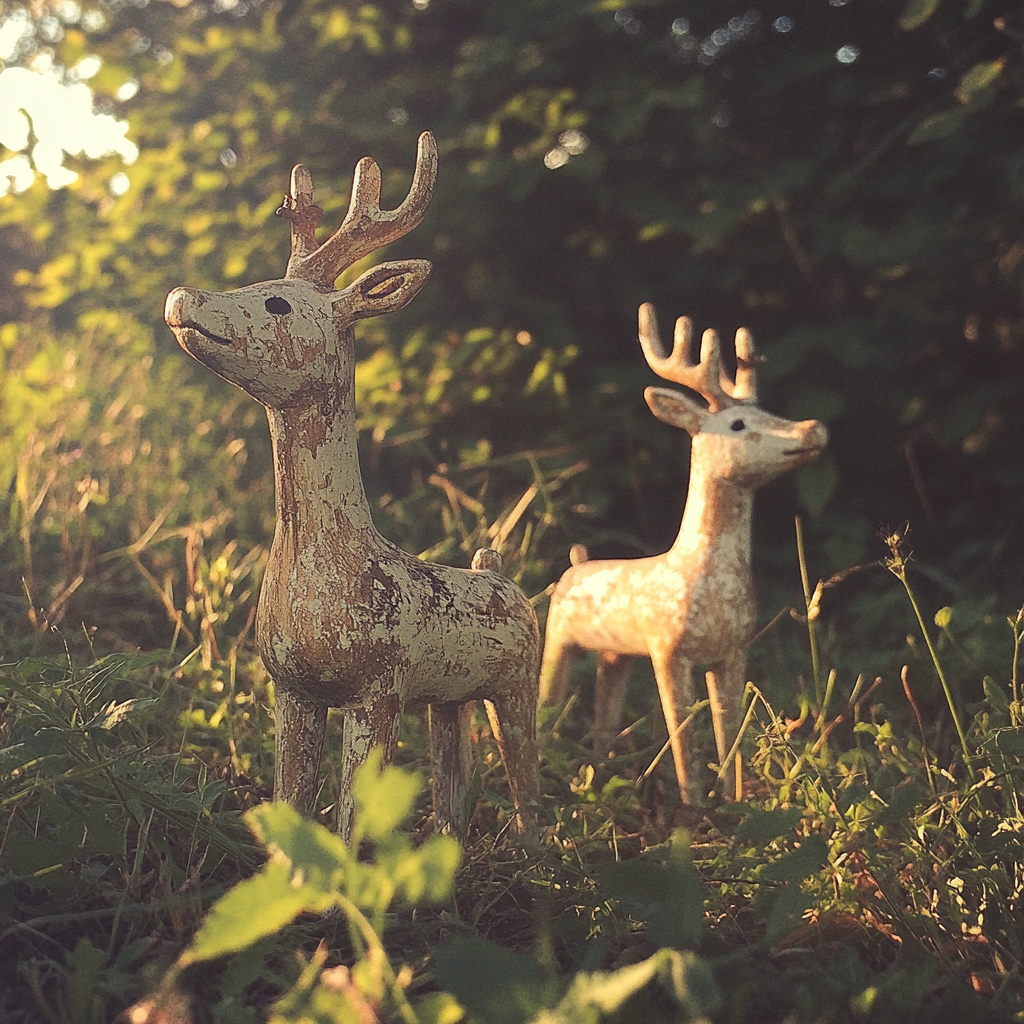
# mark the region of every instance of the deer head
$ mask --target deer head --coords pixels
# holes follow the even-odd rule
[[[666,355],[661,341],[653,305],[646,303],[639,309],[639,339],[649,366],[662,378],[695,391],[707,402],[706,407],[675,390],[648,386],[644,397],[655,416],[663,421],[687,431],[693,439],[693,463],[713,466],[715,476],[752,489],[819,456],[828,441],[825,425],[813,420],[794,422],[766,412],[757,405],[755,370],[757,361],[752,336],[744,327],[737,331],[735,340],[737,364],[735,379],[731,381],[721,365],[719,337],[712,329],[703,333],[699,363],[693,363],[689,357],[694,329],[690,319],[682,316],[676,321],[672,354]]]
[[[427,132],[420,137],[415,173],[409,194],[395,211],[380,210],[381,171],[371,158],[362,158],[356,167],[349,209],[338,231],[318,246],[315,232],[324,212],[314,204],[312,176],[302,164],[293,168],[290,190],[277,214],[291,221],[291,254],[284,278],[224,293],[177,287],[166,298],[165,319],[183,348],[193,357],[270,408],[283,408],[322,398],[350,378],[352,359],[351,331],[355,321],[401,308],[416,294],[429,275],[432,264],[424,260],[404,260],[380,264],[340,291],[333,287],[338,276],[365,256],[410,232],[423,219],[436,179],[437,155],[433,137]]]

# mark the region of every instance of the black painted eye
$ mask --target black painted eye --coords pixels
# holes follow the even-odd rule
[[[279,315],[284,315],[289,313],[293,310],[291,306],[285,299],[278,297],[270,297],[265,302],[265,307],[268,313]]]
[[[737,432],[741,431],[745,429],[745,424],[742,419],[738,419],[733,421],[730,425],[730,430]]]

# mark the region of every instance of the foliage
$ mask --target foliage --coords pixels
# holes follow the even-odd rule
[[[663,549],[679,521],[687,446],[649,416],[639,397],[647,378],[630,339],[641,299],[729,332],[743,320],[762,342],[766,404],[788,414],[824,418],[833,433],[829,456],[768,490],[758,520],[761,586],[774,609],[792,600],[776,569],[791,557],[787,507],[804,506],[810,550],[831,575],[867,560],[877,526],[916,521],[947,603],[978,579],[1007,602],[1024,565],[1017,514],[1021,499],[1022,206],[1019,23],[990,1],[766,5],[728,14],[712,2],[622,4],[543,0],[512,4],[221,0],[212,5],[184,3],[56,5],[46,26],[31,21],[13,62],[75,74],[89,53],[103,60],[89,83],[100,106],[127,118],[140,151],[122,195],[107,188],[120,162],[69,159],[80,178],[58,193],[36,185],[0,198],[5,315],[2,417],[10,525],[4,536],[6,616],[22,616],[24,575],[38,623],[92,619],[135,642],[165,643],[190,595],[183,549],[189,536],[250,552],[269,536],[269,451],[258,409],[185,360],[160,322],[160,297],[177,283],[228,288],[281,273],[287,231],[271,217],[293,161],[309,164],[330,224],[339,221],[354,160],[371,151],[384,168],[386,201],[403,195],[418,131],[432,128],[441,148],[441,182],[427,221],[395,251],[433,260],[433,280],[410,308],[360,333],[359,418],[367,482],[381,527],[407,548],[468,562],[475,539],[446,529],[438,493],[491,528],[535,486],[513,529],[499,538],[516,577],[536,593],[561,571],[570,542],[585,541],[596,555]],[[845,628],[884,629],[871,580],[858,577]]]
[[[9,64],[83,77],[89,54],[101,59],[89,83],[98,109],[127,117],[138,160],[67,158],[79,179],[56,192],[36,184],[0,197],[0,807],[0,1016],[36,1021],[187,1020],[501,1020],[998,1021],[1022,1016],[1021,615],[1013,616],[1010,659],[1002,612],[1021,603],[1022,273],[1021,21],[989,0],[763,4],[727,12],[718,3],[444,0],[347,4],[317,0],[31,4],[1,0],[0,25],[21,17],[26,31]],[[371,152],[383,168],[386,204],[406,191],[416,133],[430,127],[441,145],[440,186],[426,221],[391,254],[430,257],[434,277],[408,310],[360,329],[357,392],[362,462],[378,525],[406,548],[458,565],[483,543],[502,549],[510,574],[536,595],[562,571],[569,543],[584,540],[596,555],[663,549],[680,520],[687,447],[644,410],[633,313],[640,300],[730,333],[742,321],[758,336],[768,408],[829,423],[830,456],[766,490],[757,519],[758,577],[768,624],[754,646],[741,747],[750,770],[745,802],[681,814],[646,672],[634,674],[629,725],[609,752],[591,749],[585,687],[542,718],[544,838],[537,849],[515,843],[496,750],[478,721],[481,788],[460,868],[448,842],[434,837],[418,785],[398,770],[361,776],[362,836],[356,846],[264,803],[272,775],[271,690],[248,641],[272,517],[268,435],[257,406],[184,358],[161,322],[161,297],[175,284],[230,288],[282,272],[288,231],[272,217],[293,162],[310,165],[328,225],[341,221],[354,160]],[[897,545],[884,572],[873,535],[916,522],[917,561]],[[423,724],[407,719],[397,761],[425,762]],[[331,723],[319,820],[330,821],[336,768]],[[788,522],[797,506],[806,519],[797,587]],[[245,819],[269,857],[262,870]]]

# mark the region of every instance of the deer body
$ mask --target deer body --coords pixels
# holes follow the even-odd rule
[[[751,534],[754,492],[759,485],[818,456],[827,441],[827,431],[818,421],[793,422],[769,414],[756,406],[752,341],[746,331],[737,333],[738,372],[734,385],[719,370],[718,340],[712,331],[705,334],[700,365],[690,364],[687,355],[693,329],[685,317],[677,322],[674,352],[667,358],[662,351],[652,306],[640,309],[640,339],[649,363],[661,376],[699,391],[710,404],[706,409],[673,389],[648,388],[644,395],[655,416],[692,434],[690,482],[680,530],[670,550],[661,555],[639,559],[579,560],[560,579],[553,592],[547,622],[541,678],[541,700],[557,704],[564,699],[573,665],[582,650],[599,651],[594,732],[598,742],[606,742],[619,727],[632,657],[650,656],[670,737],[678,782],[684,803],[699,803],[706,788],[695,775],[693,753],[683,734],[690,707],[696,702],[693,666],[704,664],[719,759],[724,761],[732,741],[745,681],[745,650],[755,627],[756,601],[751,568]]]
[[[319,210],[312,206],[312,184],[304,168],[296,168],[283,212],[293,223],[293,251],[287,278],[220,294],[179,287],[169,294],[164,317],[187,352],[265,405],[273,444],[277,523],[257,609],[256,638],[262,659],[276,686],[275,799],[286,799],[308,811],[315,797],[328,706],[345,709],[338,825],[346,836],[351,828],[350,780],[373,746],[382,745],[389,759],[396,743],[401,711],[408,705],[430,703],[436,825],[462,831],[469,770],[469,702],[485,697],[521,823],[538,785],[534,733],[539,639],[533,606],[514,583],[485,568],[466,570],[423,562],[386,540],[373,525],[358,462],[354,383],[354,321],[404,306],[426,281],[431,265],[416,259],[382,264],[338,292],[332,286],[340,270],[419,223],[432,189],[436,156],[430,136],[423,136],[411,194],[396,212],[379,211],[379,170],[366,159],[357,168],[350,211],[338,233],[318,248],[314,239]]]

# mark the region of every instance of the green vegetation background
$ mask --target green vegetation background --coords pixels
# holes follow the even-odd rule
[[[214,3],[110,0],[99,7],[39,4],[16,63],[51,60],[69,71],[91,52],[104,60],[91,85],[99,107],[127,118],[141,154],[133,166],[71,159],[80,179],[56,193],[37,183],[0,199],[0,620],[7,658],[57,650],[46,630],[59,626],[74,658],[127,650],[198,650],[201,676],[166,675],[200,687],[177,711],[216,733],[222,693],[248,694],[253,725],[267,725],[260,672],[246,643],[273,514],[268,435],[260,408],[184,356],[162,322],[163,295],[177,284],[224,289],[280,275],[287,259],[287,225],[273,217],[294,162],[310,166],[328,226],[341,221],[355,160],[371,153],[384,170],[385,202],[398,203],[408,187],[417,133],[429,128],[440,145],[439,187],[424,224],[388,252],[432,260],[433,278],[406,311],[359,328],[358,404],[363,471],[379,528],[408,549],[463,566],[483,542],[502,547],[508,572],[536,596],[566,568],[569,544],[583,541],[596,556],[662,551],[677,529],[686,488],[687,439],[652,419],[640,396],[652,379],[636,345],[636,306],[653,300],[665,325],[682,313],[726,336],[747,325],[765,356],[762,404],[784,415],[824,419],[833,437],[826,457],[762,491],[755,524],[763,622],[802,600],[791,521],[802,514],[812,577],[829,580],[818,605],[817,635],[848,693],[857,673],[883,674],[882,696],[900,701],[899,665],[929,673],[903,593],[881,566],[878,533],[913,523],[915,585],[924,607],[953,609],[940,620],[949,656],[960,660],[959,702],[983,701],[982,676],[1006,677],[1005,614],[1020,605],[1024,568],[1024,141],[1023,18],[992,0],[801,0],[753,4],[466,0],[345,4],[323,0]],[[752,651],[752,676],[793,715],[823,679],[796,651],[803,629],[786,616]],[[253,800],[271,776],[266,747],[250,735],[248,754],[231,762],[254,779]],[[925,682],[919,698],[949,752],[952,733],[942,690]],[[60,672],[30,664],[19,676],[62,688]],[[117,197],[108,184],[123,169],[132,187]],[[566,800],[593,791],[583,771]],[[123,103],[115,94],[129,80],[140,89]],[[135,886],[143,861],[124,867]]]

